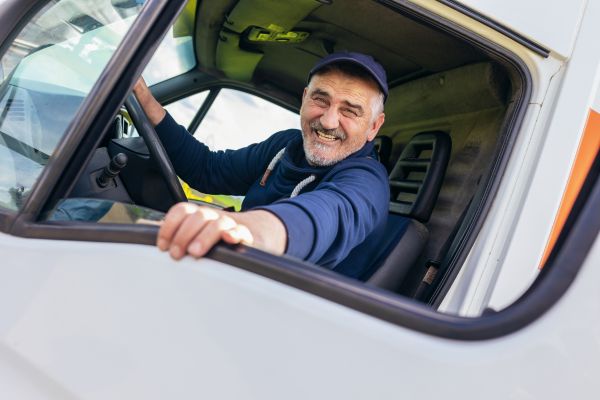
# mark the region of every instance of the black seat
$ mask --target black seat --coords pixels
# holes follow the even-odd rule
[[[398,289],[407,273],[419,256],[428,239],[428,231],[424,224],[429,220],[434,207],[443,181],[451,150],[451,139],[447,133],[438,130],[416,134],[404,148],[389,177],[391,199],[387,224],[381,236],[377,253],[370,257],[373,264],[369,270],[373,272],[366,280],[371,284],[394,291]]]
[[[378,136],[373,139],[374,146],[378,156],[379,161],[385,166],[389,174],[390,170],[389,165],[389,159],[391,154],[392,146],[392,138],[385,136]]]

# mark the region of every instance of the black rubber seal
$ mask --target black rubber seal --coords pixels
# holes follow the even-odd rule
[[[499,32],[520,44],[545,58],[549,57],[550,51],[544,47],[534,42],[502,24],[494,21],[469,7],[462,4],[454,0],[437,0],[441,3],[485,25]]]

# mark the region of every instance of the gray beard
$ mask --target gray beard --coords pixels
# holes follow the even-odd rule
[[[345,156],[338,159],[337,158],[331,159],[327,159],[323,157],[319,156],[315,154],[309,149],[306,141],[303,141],[303,146],[305,157],[310,165],[312,166],[325,167],[333,165],[346,158],[349,155],[345,155]],[[316,142],[313,147],[322,147],[322,145]]]
[[[328,159],[317,155],[310,150],[307,144],[307,141],[305,137],[305,133],[303,131],[303,146],[306,159],[311,166],[325,167],[333,165],[346,158],[350,153],[334,159]],[[340,129],[325,129],[319,121],[312,121],[308,126],[313,130],[318,130],[329,133],[342,140],[346,140],[346,135],[344,131]],[[316,141],[312,147],[323,150],[327,150],[326,146]],[[310,131],[309,135],[313,133]]]

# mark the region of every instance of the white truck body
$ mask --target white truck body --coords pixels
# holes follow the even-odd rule
[[[600,391],[600,291],[593,288],[600,279],[600,242],[596,236],[575,280],[559,300],[538,318],[511,333],[484,340],[452,339],[393,323],[262,276],[210,259],[174,261],[151,246],[126,244],[30,239],[0,233],[0,390],[0,399],[163,399],[167,398],[270,399],[390,399],[394,398],[423,399],[595,399]],[[568,187],[586,133],[600,138],[600,127],[592,124],[589,116],[600,112],[600,1],[511,1],[468,0],[457,2],[414,0],[415,4],[514,53],[529,68],[533,92],[493,205],[459,274],[437,312],[403,299],[406,309],[420,309],[419,313],[467,317],[477,321],[489,308],[500,312],[518,299],[536,279]],[[548,51],[544,56],[496,30],[495,22]],[[493,22],[487,25],[464,13],[462,5]]]

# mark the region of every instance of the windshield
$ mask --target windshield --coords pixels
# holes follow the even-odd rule
[[[30,20],[1,59],[0,111],[0,207],[16,210],[21,206],[22,202],[51,156],[77,111],[142,7],[140,0],[55,0],[50,2]]]

